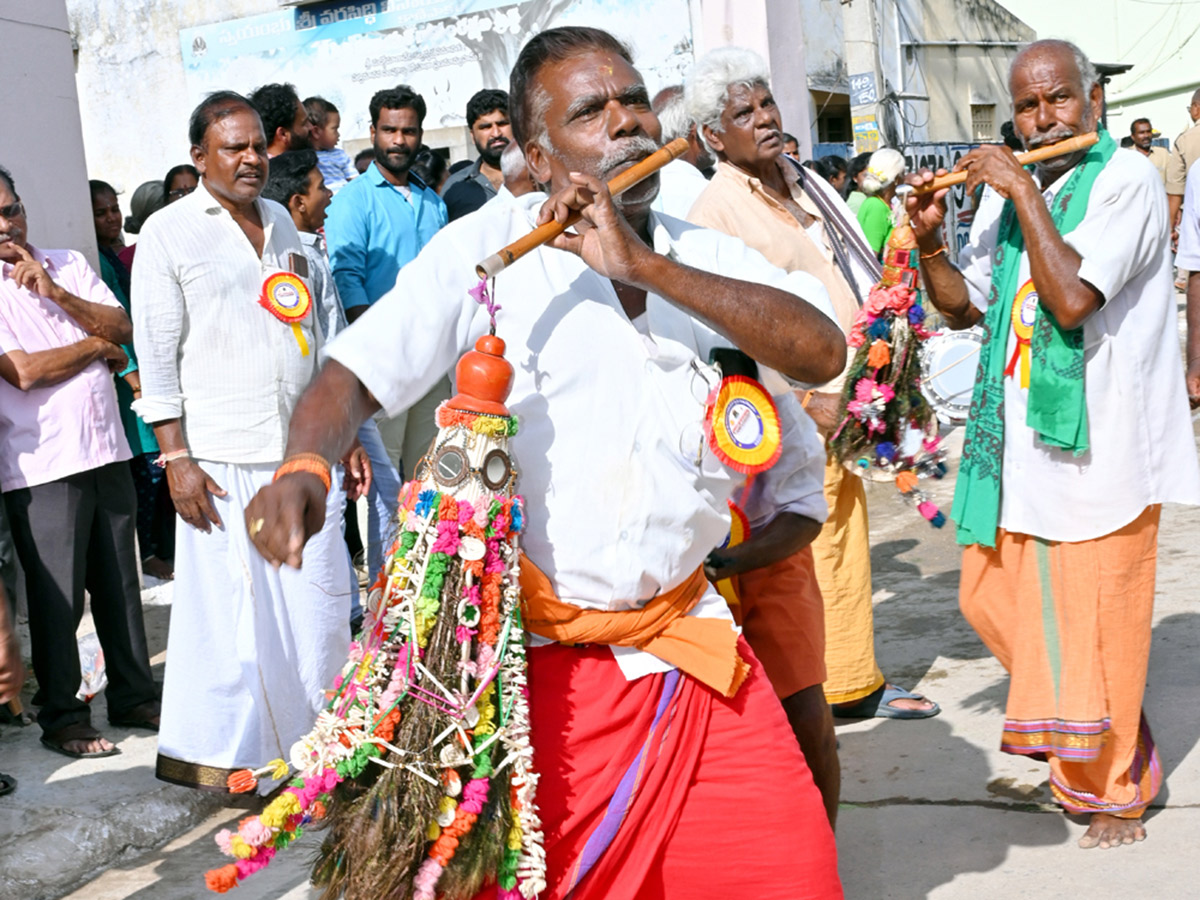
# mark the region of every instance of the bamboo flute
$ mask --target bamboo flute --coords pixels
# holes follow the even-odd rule
[[[579,213],[574,213],[563,223],[553,220],[538,227],[528,234],[485,259],[476,266],[476,271],[480,278],[493,277],[522,256],[553,239],[579,220]],[[608,183],[609,192],[615,197],[637,184],[686,152],[689,146],[686,138],[678,138],[613,178]]]
[[[1022,153],[1015,154],[1017,160],[1022,166],[1051,158],[1076,152],[1091,147],[1099,141],[1099,134],[1094,132],[1073,137],[1054,144]],[[968,177],[968,170],[964,170],[933,178],[932,182],[917,186],[901,185],[897,190],[904,193],[910,192],[921,195],[964,183]]]

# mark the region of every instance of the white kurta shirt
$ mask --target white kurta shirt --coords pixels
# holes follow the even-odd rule
[[[1020,365],[1005,380],[1005,435],[999,527],[1053,541],[1085,541],[1112,533],[1135,519],[1147,506],[1164,502],[1200,503],[1200,473],[1183,380],[1165,198],[1157,169],[1142,155],[1117,151],[1094,182],[1083,221],[1063,239],[1083,258],[1078,275],[1102,294],[1106,302],[1084,322],[1085,384],[1090,449],[1080,457],[1044,445],[1026,424],[1027,390],[1020,385]],[[986,311],[992,272],[992,252],[997,242],[1004,199],[987,188],[975,217],[970,242],[958,259],[974,306]],[[1007,326],[1006,364],[1018,346],[1010,321]],[[1068,172],[1043,192],[1048,204],[1069,178]],[[1018,287],[1030,280],[1028,253],[1022,254]]]
[[[1180,268],[1190,272],[1200,272],[1200,170],[1194,162],[1187,171],[1186,187],[1179,231],[1178,251],[1176,257],[1176,263]]]
[[[659,171],[659,192],[652,205],[654,212],[662,213],[686,220],[689,211],[709,183],[704,174],[691,163],[682,159],[675,159]]]
[[[782,433],[781,455],[773,467],[749,480],[749,486],[739,491],[734,500],[746,515],[753,532],[757,532],[781,514],[788,513],[799,515],[824,523],[828,517],[828,506],[824,491],[826,460],[825,444],[812,418],[803,410],[795,393],[789,390],[773,397],[780,414]]]
[[[631,323],[610,283],[570,253],[541,247],[495,278],[495,300],[502,306],[496,325],[516,374],[507,406],[521,421],[511,446],[527,511],[524,551],[548,575],[560,600],[590,609],[621,610],[636,607],[684,581],[726,536],[729,525],[726,501],[742,479],[703,448],[704,403],[713,378],[704,365],[711,348],[729,343],[685,311],[652,293],[647,298],[645,335]],[[395,287],[330,345],[329,356],[351,369],[392,416],[418,400],[488,328],[488,314],[466,292],[477,283],[474,264],[532,229],[545,194],[532,193],[507,204],[493,203],[439,231],[418,257],[401,270]],[[776,269],[738,240],[662,215],[651,219],[654,250],[706,271],[775,285],[804,297],[832,318],[824,288],[811,276]],[[631,648],[613,648],[628,678],[668,667],[650,655]],[[725,602],[710,588],[692,615],[730,618]]]
[[[261,260],[243,231],[202,183],[195,192],[155,213],[139,236],[137,261],[132,278],[132,319],[143,393],[133,410],[150,423],[181,417],[185,440],[194,458],[237,464],[273,463],[283,459],[291,412],[316,372],[321,339],[312,310],[299,324],[308,350],[304,355],[291,327],[258,304],[266,277],[278,271],[295,271],[296,261],[305,259],[300,237],[287,211],[274,201],[256,200],[264,227],[264,248]]]

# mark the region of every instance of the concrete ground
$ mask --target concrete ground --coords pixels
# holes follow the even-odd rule
[[[1200,510],[1167,507],[1161,522],[1157,605],[1145,706],[1168,779],[1147,820],[1148,841],[1110,851],[1076,849],[1086,822],[1065,817],[1051,804],[1045,765],[997,751],[1008,679],[957,611],[959,559],[951,527],[935,531],[887,486],[870,488],[878,660],[889,680],[924,692],[944,707],[940,717],[917,721],[877,720],[838,723],[843,783],[838,839],[845,894],[851,900],[991,900],[995,898],[1178,898],[1200,896],[1188,863],[1200,826],[1200,712],[1194,702],[1200,682],[1200,615],[1194,603],[1192,575],[1200,568]],[[153,776],[155,741],[152,735],[108,728],[123,755],[91,762],[71,761],[41,748],[37,727],[0,727],[0,768],[20,778],[20,789],[0,802],[0,900],[190,900],[205,896],[203,872],[224,863],[211,837],[246,814],[248,809],[157,782]],[[307,854],[302,842],[236,890],[240,900],[314,900],[319,894],[306,885]],[[147,625],[157,673],[160,678],[171,586],[163,585],[145,592]],[[934,485],[935,498],[948,509],[953,477]],[[96,725],[106,724],[102,696],[94,701]]]

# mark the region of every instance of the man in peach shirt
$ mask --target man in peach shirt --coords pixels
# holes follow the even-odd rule
[[[811,273],[827,288],[839,325],[847,332],[878,276],[878,267],[857,222],[833,189],[821,178],[784,158],[780,114],[770,90],[766,66],[757,53],[729,46],[704,56],[689,76],[686,87],[690,114],[718,159],[717,172],[688,215],[690,222],[737,236],[782,269]],[[826,665],[825,697],[839,717],[922,718],[938,714],[940,707],[924,698],[888,684],[875,661],[866,497],[862,482],[831,455],[827,463],[825,489],[830,515],[812,548],[825,607]],[[837,428],[840,418],[842,377],[803,395],[806,409],[826,436]]]

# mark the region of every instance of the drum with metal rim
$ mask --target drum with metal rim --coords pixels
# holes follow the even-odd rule
[[[967,330],[938,332],[923,343],[921,351],[921,390],[933,409],[939,421],[947,425],[965,425],[969,412],[982,342],[982,330],[978,326]]]

